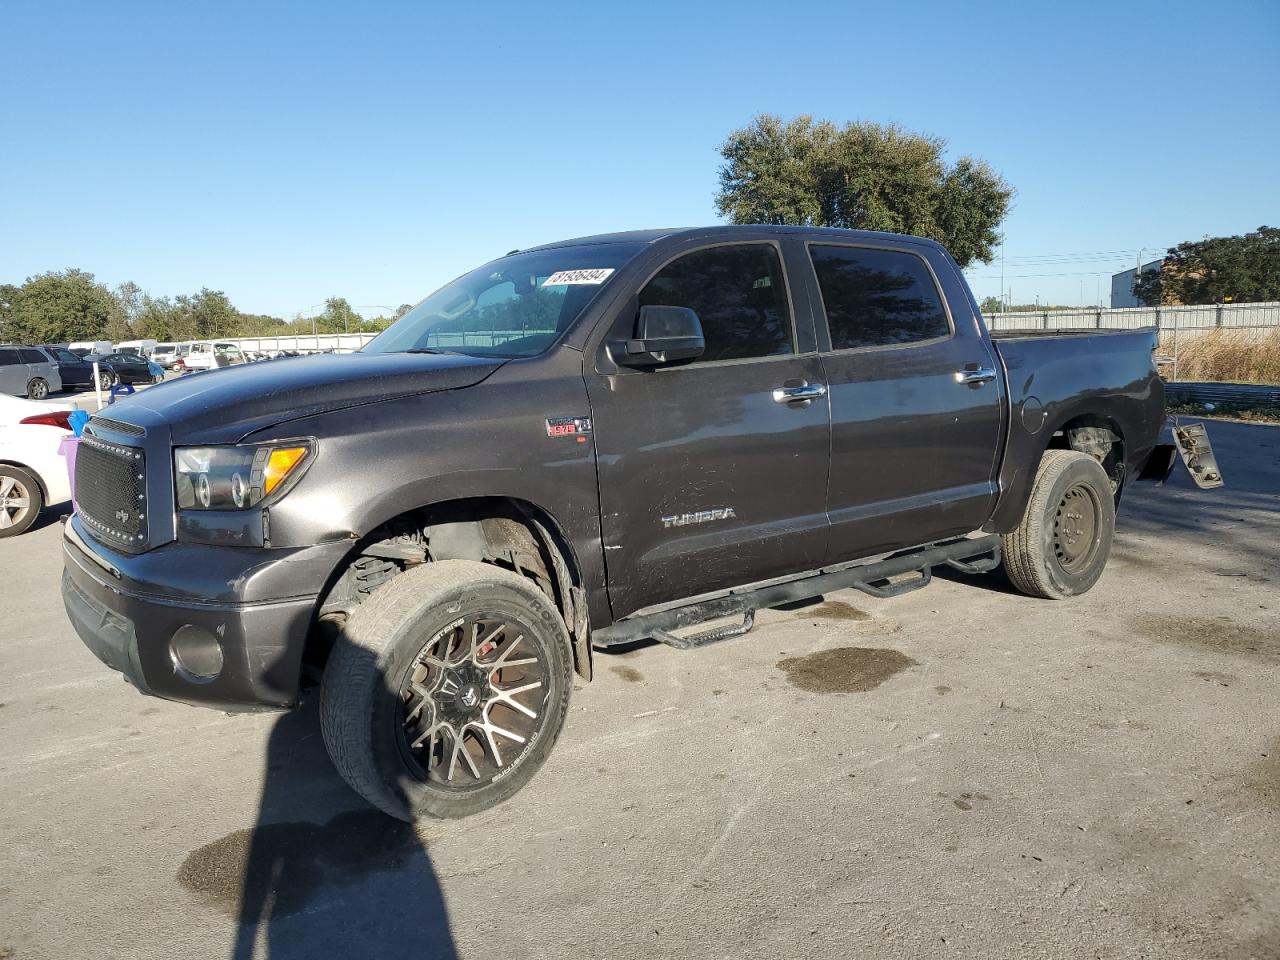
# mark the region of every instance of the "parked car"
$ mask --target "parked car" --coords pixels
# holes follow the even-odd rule
[[[246,363],[246,358],[238,346],[231,343],[216,342],[193,345],[190,353],[175,366],[185,373],[242,364]]]
[[[31,346],[10,344],[0,346],[0,394],[28,397],[33,400],[44,400],[50,393],[62,391],[63,385],[58,367],[43,351]]]
[[[74,353],[68,348],[56,345],[39,345],[38,349],[53,363],[57,366],[63,390],[68,390],[80,387],[91,387],[93,383],[93,373],[91,364],[85,362],[84,358]]]
[[[192,345],[188,343],[158,343],[151,355],[152,360],[166,370],[170,369],[178,359],[186,357],[190,352]]]
[[[24,533],[36,520],[42,508],[71,499],[67,463],[59,451],[60,442],[69,434],[68,409],[0,395],[0,539]]]
[[[84,358],[87,363],[91,365],[96,362],[99,368],[99,387],[105,391],[115,384],[149,384],[157,381],[146,359],[138,354],[126,352],[115,352],[104,355],[90,355]]]
[[[63,595],[69,618],[88,647],[145,693],[225,709],[294,707],[306,676],[319,676],[322,732],[338,772],[373,805],[399,818],[467,816],[512,796],[545,761],[565,718],[575,673],[590,680],[593,649],[655,639],[685,650],[749,631],[756,611],[851,586],[884,597],[927,585],[935,565],[977,574],[1003,565],[1013,585],[1032,597],[1064,599],[1087,592],[1102,574],[1111,548],[1116,506],[1131,481],[1168,475],[1175,450],[1159,443],[1165,391],[1152,362],[1154,330],[990,336],[958,266],[938,243],[913,237],[829,229],[732,226],[600,236],[514,252],[446,284],[356,353],[256,364],[159,386],[90,420],[77,460],[78,511],[65,528]]]

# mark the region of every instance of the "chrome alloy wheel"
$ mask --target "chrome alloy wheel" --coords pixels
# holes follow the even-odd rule
[[[518,766],[542,730],[549,675],[546,654],[522,626],[504,617],[473,615],[455,621],[429,639],[407,671],[399,690],[398,740],[402,756],[415,776],[436,786],[461,791],[475,790],[506,776]]]
[[[20,525],[26,518],[32,504],[30,492],[22,482],[12,476],[0,476],[0,529],[6,529]]]

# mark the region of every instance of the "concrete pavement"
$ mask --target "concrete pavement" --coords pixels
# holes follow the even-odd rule
[[[52,517],[36,532],[0,543],[4,620],[0,627],[0,958],[425,957],[819,957],[1280,958],[1280,428],[1212,422],[1209,428],[1229,486],[1207,494],[1194,491],[1180,468],[1171,487],[1134,486],[1125,499],[1111,565],[1093,592],[1070,603],[1033,600],[1011,593],[996,576],[939,578],[930,588],[889,602],[845,592],[803,609],[765,612],[751,635],[690,653],[653,646],[597,659],[597,680],[575,693],[566,731],[544,770],[509,803],[467,820],[408,828],[368,810],[334,774],[324,755],[313,707],[283,716],[230,716],[141,697],[84,650],[64,618],[57,593],[60,527]]]

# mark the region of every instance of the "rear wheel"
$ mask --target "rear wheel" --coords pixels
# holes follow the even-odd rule
[[[105,391],[110,390],[116,381],[112,372],[103,370],[98,373],[98,385],[101,390]]]
[[[494,566],[469,561],[451,560],[429,563],[402,573],[379,589],[350,616],[326,666],[321,689],[321,728],[334,765],[349,785],[380,810],[404,820],[426,817],[455,818],[479,812],[508,798],[528,782],[546,758],[564,723],[572,682],[572,652],[566,626],[551,600],[526,578]]]
[[[26,531],[35,521],[44,505],[42,490],[33,476],[20,468],[6,464],[0,464],[0,538],[16,536]]]
[[[1012,583],[1021,592],[1036,597],[1062,599],[1087,592],[1099,580],[1108,559],[1114,533],[1115,507],[1110,479],[1097,460],[1079,451],[1047,450],[1040,463],[1026,511],[1017,528],[1002,537],[1003,564]]]
[[[49,394],[49,386],[47,381],[42,378],[34,378],[28,383],[27,394],[28,398],[32,400],[43,400],[47,398]]]

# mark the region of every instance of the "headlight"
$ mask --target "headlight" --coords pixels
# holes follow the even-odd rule
[[[295,440],[277,444],[263,445],[174,448],[176,502],[179,509],[208,510],[235,510],[253,507],[275,492],[279,491],[290,477],[300,476],[300,468],[313,455],[314,445],[310,440]]]

